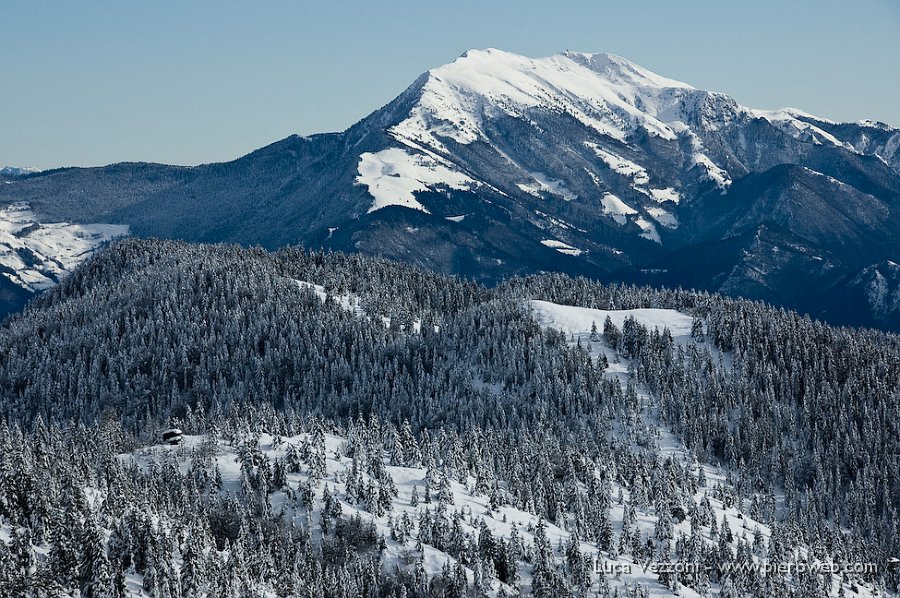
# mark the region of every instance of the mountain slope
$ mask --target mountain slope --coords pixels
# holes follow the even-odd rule
[[[230,162],[189,168],[127,163],[94,169],[67,169],[31,174],[0,186],[0,202],[27,203],[41,222],[109,223],[129,226],[132,234],[198,241],[224,241],[272,248],[292,244],[380,255],[493,283],[514,274],[559,271],[602,279],[686,285],[764,299],[819,316],[834,316],[828,292],[868,268],[899,257],[900,241],[900,131],[877,122],[835,123],[792,109],[765,111],[746,108],[724,94],[706,91],[652,73],[618,56],[569,52],[536,60],[493,49],[468,52],[453,62],[423,74],[396,99],[342,133],[289,138]],[[894,313],[862,306],[840,322],[892,326]],[[805,275],[803,261],[765,259],[776,248],[829,264]],[[786,235],[763,251],[751,239],[763,228]],[[703,255],[703,249],[721,245],[736,249],[721,255]],[[684,255],[695,255],[697,272],[676,262]],[[806,300],[797,289],[816,290]]]

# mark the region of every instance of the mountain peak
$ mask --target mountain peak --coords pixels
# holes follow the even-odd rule
[[[621,141],[636,129],[643,129],[654,135],[673,141],[677,136],[676,128],[666,124],[673,107],[684,94],[698,93],[692,86],[656,74],[616,55],[601,53],[564,52],[543,58],[532,58],[492,48],[469,50],[452,62],[429,71],[414,84],[419,97],[406,119],[392,128],[391,132],[398,141],[448,154],[445,144],[448,139],[461,144],[469,144],[486,137],[483,130],[484,121],[506,116],[520,118],[533,109],[549,109],[568,114],[600,134]]]
[[[437,78],[461,71],[496,78],[501,78],[516,72],[532,72],[536,75],[542,75],[544,70],[549,68],[558,72],[577,72],[581,69],[585,69],[610,84],[644,87],[694,89],[688,84],[656,74],[616,54],[576,52],[568,50],[543,58],[532,58],[495,48],[469,49],[451,63],[430,70],[429,74]],[[588,74],[581,72],[580,76],[584,77]],[[547,83],[556,82],[551,79]]]

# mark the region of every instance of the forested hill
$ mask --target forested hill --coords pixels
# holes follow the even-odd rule
[[[651,595],[869,595],[897,589],[898,576],[890,561],[900,550],[900,336],[829,327],[788,312],[715,295],[598,284],[557,274],[515,279],[491,288],[370,257],[126,239],[104,249],[0,328],[0,596],[57,595],[108,596],[346,596]],[[726,572],[725,563],[874,563],[877,569],[861,574]],[[650,561],[706,564],[699,574],[645,573],[638,564]],[[159,447],[159,430],[176,425],[188,435],[181,449]],[[594,571],[596,562],[634,565],[632,575]]]

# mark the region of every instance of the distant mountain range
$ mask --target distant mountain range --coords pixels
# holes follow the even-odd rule
[[[19,178],[40,172],[40,169],[32,167],[20,167],[6,166],[0,169],[0,177],[7,179],[12,179]]]
[[[10,168],[0,171],[0,297],[11,311],[44,280],[55,281],[97,245],[120,234],[279,247],[290,244],[379,255],[488,282],[543,271],[559,271],[609,281],[690,287],[768,301],[837,323],[900,328],[900,130],[876,122],[837,123],[792,109],[765,111],[743,107],[725,94],[705,91],[656,75],[616,55],[566,53],[536,60],[496,50],[469,51],[452,63],[426,72],[392,102],[341,133],[286,138],[232,162],[191,167],[126,162],[99,168],[70,168],[32,173]],[[20,227],[24,210],[33,222]]]

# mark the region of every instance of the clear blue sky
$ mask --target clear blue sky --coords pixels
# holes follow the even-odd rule
[[[760,108],[791,106],[837,120],[878,119],[900,127],[900,4],[895,0],[755,0],[751,2],[683,0],[553,0],[409,2],[405,1],[292,0],[263,2],[131,1],[50,2],[39,0],[4,0],[0,6],[0,165],[32,166],[95,165],[128,160],[191,164],[232,159],[287,135],[341,130],[392,99],[425,70],[451,61],[467,49],[493,47],[533,56],[546,56],[566,49],[617,53],[661,74],[704,88],[728,93],[744,104]]]

